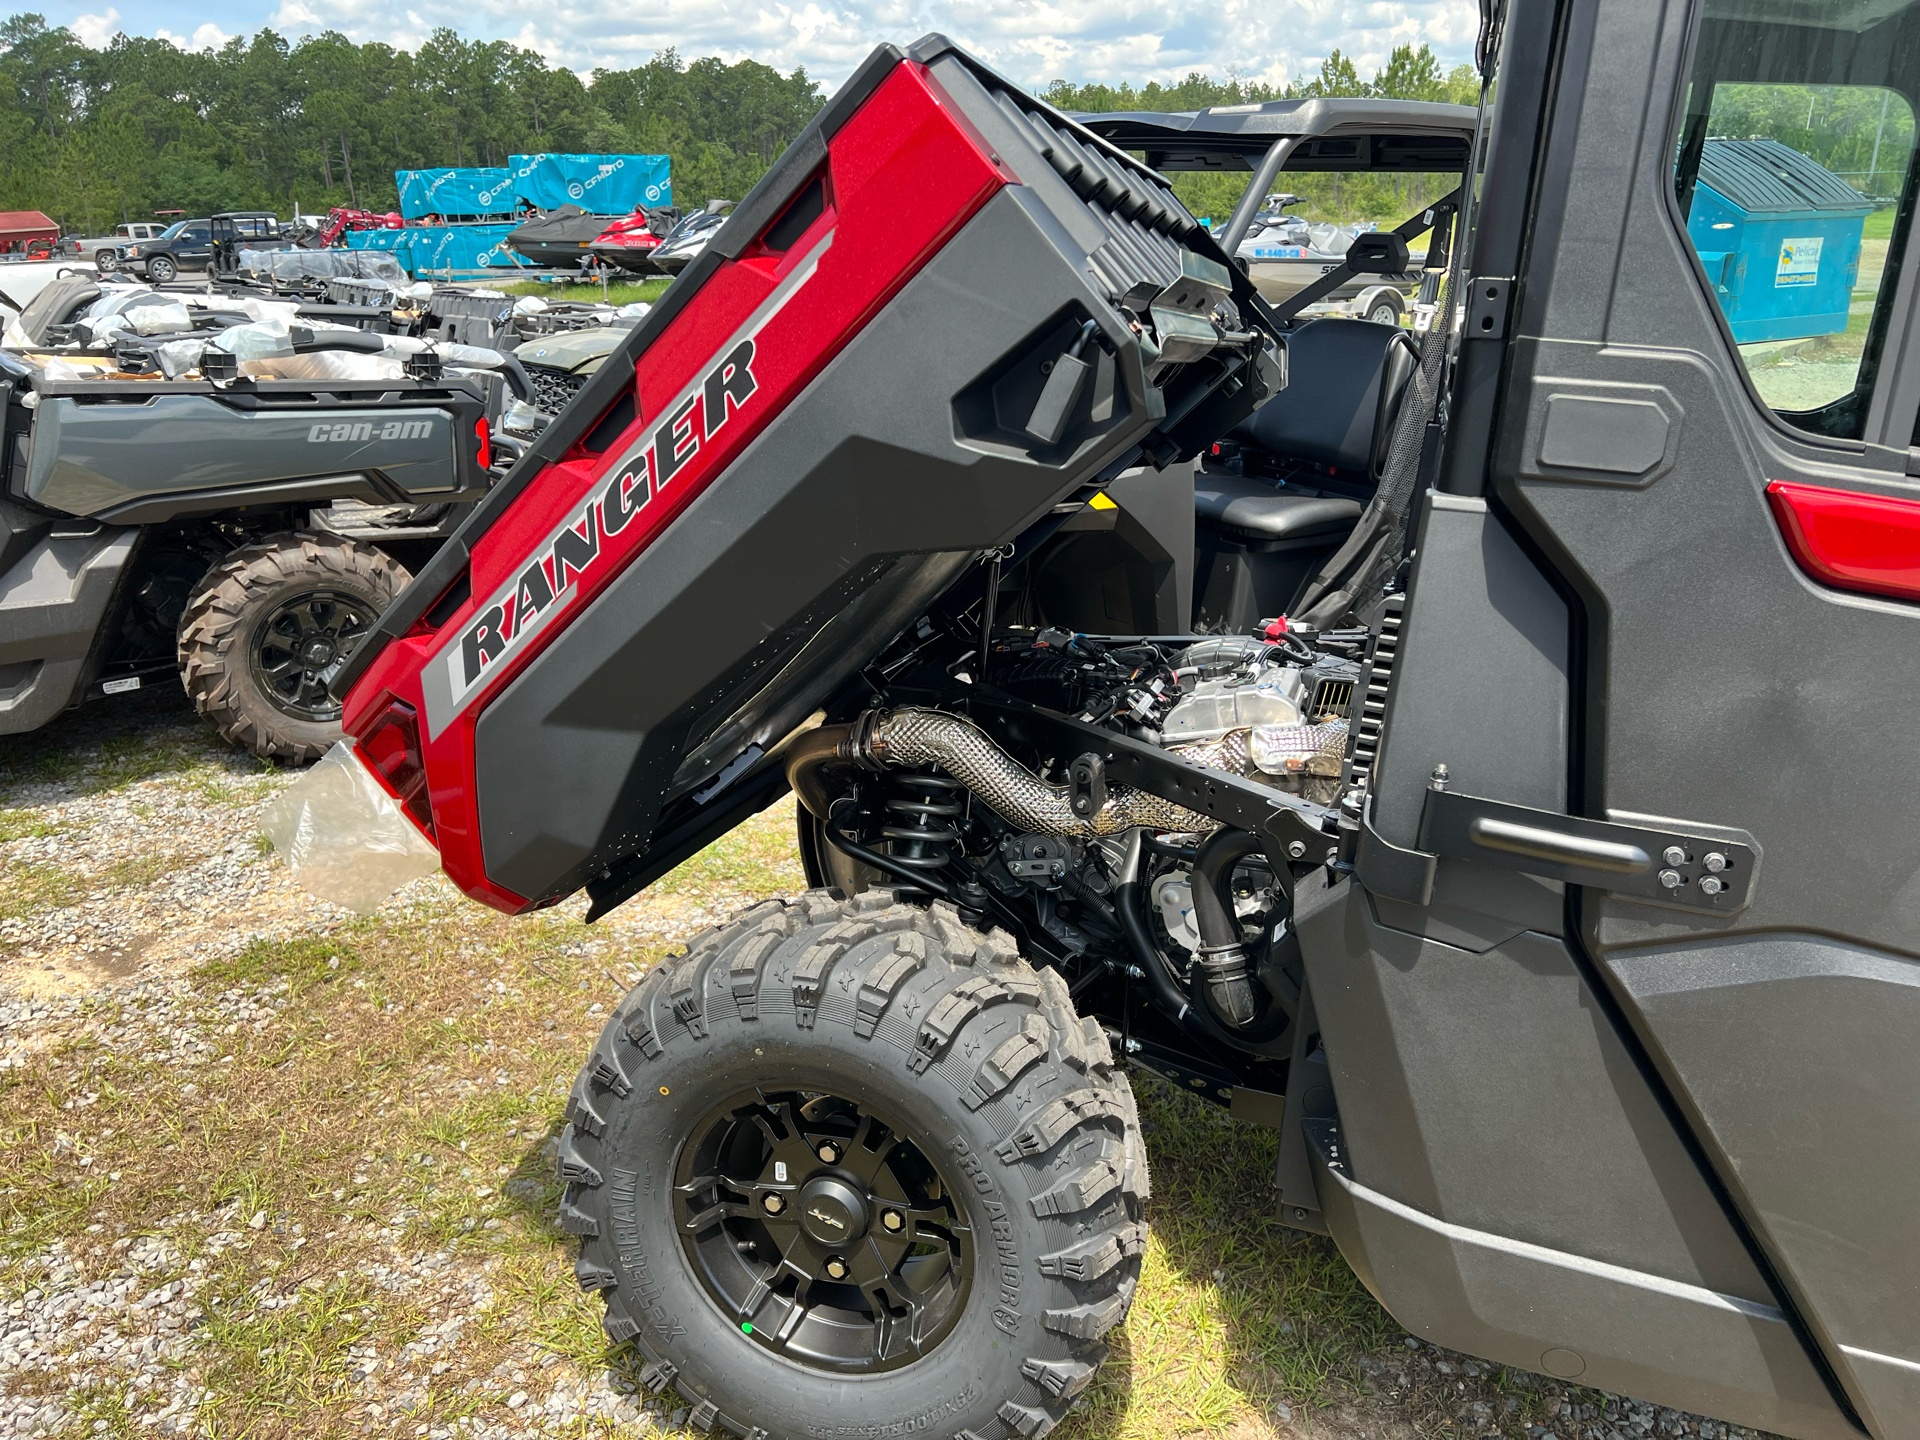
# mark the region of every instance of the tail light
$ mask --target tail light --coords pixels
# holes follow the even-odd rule
[[[1817,580],[1837,588],[1911,601],[1920,600],[1920,501],[1776,480],[1768,484],[1767,493],[1775,518],[1790,551],[1800,568]]]
[[[431,838],[435,833],[415,709],[401,700],[390,698],[384,707],[376,713],[355,744],[361,759],[386,783],[409,816]]]
[[[487,418],[483,415],[476,421],[475,432],[477,443],[476,461],[481,470],[489,469],[491,464],[491,447],[490,428]]]

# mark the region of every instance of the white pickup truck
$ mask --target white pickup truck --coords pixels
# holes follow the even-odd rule
[[[79,239],[73,243],[78,257],[93,260],[102,249],[120,250],[131,244],[155,238],[167,227],[163,222],[130,222],[116,226],[111,235]]]

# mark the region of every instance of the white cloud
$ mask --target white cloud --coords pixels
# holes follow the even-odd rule
[[[520,0],[418,0],[401,12],[387,0],[280,0],[270,23],[287,34],[334,28],[354,38],[414,48],[436,27],[448,26],[464,36],[509,39],[579,72],[636,65],[669,46],[685,57],[717,54],[730,61],[752,57],[784,71],[800,66],[830,89],[880,41],[907,42],[939,30],[1024,84],[1038,88],[1053,79],[1121,81],[1176,80],[1194,70],[1277,83],[1312,72],[1336,46],[1350,56],[1364,76],[1382,65],[1396,44],[1429,42],[1448,66],[1467,59],[1477,22],[1476,0],[557,0],[532,10]]]
[[[116,33],[122,29],[120,13],[117,9],[109,7],[103,14],[82,14],[72,21],[68,27],[83,45],[98,50],[107,48]]]
[[[212,22],[205,22],[198,26],[189,37],[182,37],[165,28],[158,29],[155,33],[156,38],[166,41],[183,50],[198,51],[210,49],[218,50],[234,37]]]

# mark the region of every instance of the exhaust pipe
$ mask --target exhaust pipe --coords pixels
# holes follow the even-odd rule
[[[1120,834],[1139,826],[1170,832],[1208,834],[1220,829],[1219,821],[1129,785],[1111,785],[1104,805],[1090,817],[1073,812],[1069,788],[1044,781],[1011,756],[969,719],[932,709],[904,708],[889,712],[871,712],[852,725],[824,726],[799,736],[788,746],[786,765],[788,783],[809,810],[824,820],[829,796],[819,774],[830,762],[857,763],[873,769],[937,764],[1009,822],[1028,833],[1087,839]]]

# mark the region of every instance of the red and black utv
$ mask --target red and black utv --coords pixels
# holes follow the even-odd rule
[[[380,624],[343,677],[355,750],[474,898],[519,912],[586,890],[598,915],[791,789],[813,890],[700,937],[620,1005],[575,1083],[559,1153],[579,1278],[701,1425],[743,1436],[1039,1436],[1087,1385],[1133,1295],[1149,1179],[1123,1063],[1154,1071],[1280,1132],[1275,1215],[1327,1233],[1398,1320],[1441,1345],[1806,1439],[1920,1436],[1920,836],[1910,711],[1920,627],[1920,368],[1911,231],[1920,10],[1911,0],[1514,0],[1480,36],[1490,94],[1453,203],[1427,213],[1433,325],[1407,336],[1390,418],[1375,384],[1344,419],[1372,439],[1357,527],[1302,575],[1282,617],[1160,629],[1160,600],[1082,517],[1193,513],[1193,458],[1258,442],[1262,407],[1337,390],[1343,364],[1263,298],[1155,171],[935,39],[873,55]],[[1710,229],[1710,144],[1773,127],[1869,202],[1845,221],[1755,184],[1738,230]],[[1233,477],[1285,498],[1327,462],[1268,451]],[[1763,299],[1798,340],[1738,343],[1728,315]],[[1397,231],[1347,264],[1405,269]],[[1241,160],[1267,186],[1272,145]]]

